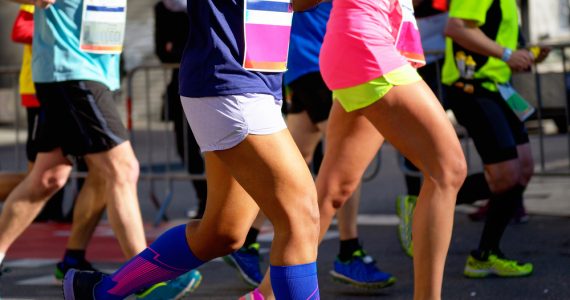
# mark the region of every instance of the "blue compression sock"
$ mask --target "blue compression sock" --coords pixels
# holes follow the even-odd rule
[[[271,282],[276,299],[281,300],[316,300],[320,299],[318,284],[316,262],[306,264],[290,266],[270,266],[270,272]]]
[[[106,277],[96,286],[95,295],[97,299],[123,299],[128,296],[145,288],[157,283],[173,279],[191,270],[196,268],[204,263],[194,255],[188,245],[185,232],[186,225],[181,225],[172,228],[160,235],[156,241],[139,254],[130,260],[110,276]]]

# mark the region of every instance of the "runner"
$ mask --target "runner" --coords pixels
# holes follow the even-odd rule
[[[270,260],[271,278],[277,299],[319,299],[316,263],[318,232],[318,210],[315,187],[310,173],[289,132],[281,115],[282,96],[281,91],[282,73],[285,69],[292,13],[289,1],[240,1],[210,0],[212,1],[188,1],[190,32],[180,71],[181,101],[192,130],[201,149],[205,154],[207,181],[209,187],[206,211],[202,220],[195,220],[167,231],[146,249],[110,276],[99,273],[69,271],[64,281],[64,299],[123,299],[142,288],[157,282],[174,278],[211,260],[238,250],[260,208],[273,224],[275,231]],[[299,0],[293,2],[293,8],[302,8],[311,4]]]
[[[321,76],[319,65],[319,55],[325,34],[326,26],[332,6],[332,2],[326,2],[309,11],[294,14],[290,45],[288,70],[285,74],[285,85],[288,86],[290,105],[287,111],[287,125],[307,164],[311,164],[318,144],[326,133],[327,121],[332,104],[332,92],[328,89]],[[337,213],[340,242],[340,249],[330,274],[335,281],[350,285],[369,289],[382,288],[391,285],[396,281],[395,277],[378,269],[373,258],[365,252],[358,238],[357,219],[360,196],[360,187]],[[246,244],[242,249],[230,256],[231,261],[238,269],[248,283],[252,278],[261,280],[262,276],[259,270],[259,257],[255,244]],[[249,295],[253,297],[261,291],[255,290]],[[262,285],[261,290],[271,289]]]
[[[478,248],[468,257],[464,272],[465,277],[477,278],[495,275],[502,277],[522,276],[531,275],[534,266],[529,263],[522,264],[506,258],[500,249],[500,241],[507,226],[517,209],[522,207],[523,193],[532,176],[534,167],[528,134],[523,121],[531,112],[530,107],[525,111],[518,111],[518,115],[509,106],[509,101],[515,100],[517,95],[509,84],[512,72],[517,72],[529,69],[534,61],[538,62],[544,59],[548,53],[548,48],[536,53],[536,57],[527,49],[516,49],[519,36],[518,10],[516,0],[484,1],[463,0],[465,1],[452,1],[450,8],[450,17],[446,30],[448,38],[442,81],[446,86],[449,104],[459,122],[465,127],[472,138],[484,165],[484,173],[473,174],[468,177],[458,196],[458,203],[467,203],[482,199],[490,199],[488,212]]]

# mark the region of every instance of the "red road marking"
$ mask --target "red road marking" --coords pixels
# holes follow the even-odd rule
[[[64,253],[71,226],[70,224],[48,223],[34,223],[19,237],[9,250],[7,254],[7,259],[61,259]],[[110,225],[103,223],[97,227],[96,231],[87,249],[87,260],[94,262],[123,262],[125,261],[118,243],[112,232]],[[150,243],[162,232],[175,224],[164,224],[158,228],[154,228],[149,225],[144,226],[147,238],[147,242]]]

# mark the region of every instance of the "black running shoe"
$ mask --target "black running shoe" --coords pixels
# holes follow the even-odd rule
[[[65,300],[95,300],[94,295],[94,289],[95,285],[101,281],[106,275],[100,272],[86,271],[79,271],[74,269],[70,269],[66,274],[63,280],[63,292]]]

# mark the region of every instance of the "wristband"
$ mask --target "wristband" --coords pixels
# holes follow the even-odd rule
[[[504,48],[504,49],[501,59],[502,61],[507,62],[510,58],[512,54],[512,50],[508,48]]]

